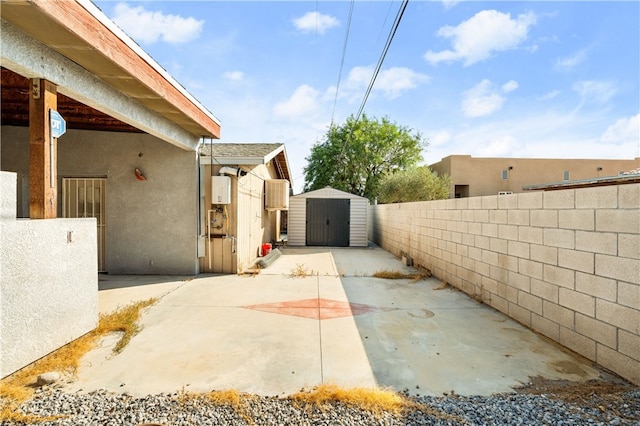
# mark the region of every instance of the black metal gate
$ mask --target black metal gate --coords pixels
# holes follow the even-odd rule
[[[350,219],[350,199],[318,199],[308,198],[306,201],[306,246],[322,246],[345,247],[349,247]]]

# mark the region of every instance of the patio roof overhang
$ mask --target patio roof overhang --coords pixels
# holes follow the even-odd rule
[[[58,85],[62,105],[66,105],[67,111],[78,113],[69,115],[68,128],[125,131],[144,131],[185,149],[196,150],[199,137],[220,138],[220,124],[216,117],[194,98],[131,39],[125,34],[89,0],[65,1],[35,0],[3,0],[0,12],[2,19],[2,46],[3,72],[2,120],[4,124],[23,125],[28,114],[28,92],[21,95],[23,81],[17,85],[21,89],[13,92],[7,89],[15,86],[16,80],[36,78],[47,79]],[[78,67],[107,89],[100,92],[93,87],[74,87],[74,79],[65,80],[64,66],[71,68]],[[158,130],[140,115],[139,109],[147,109],[146,113],[165,118],[177,129]],[[57,52],[61,58],[48,69],[49,64],[41,65],[36,57],[39,48]],[[139,107],[130,113],[115,104],[122,105],[123,100],[133,101]],[[105,91],[114,93],[119,100],[103,103]],[[26,44],[32,40],[36,42],[29,45],[26,53],[19,43]],[[19,32],[32,39],[21,42]],[[180,136],[183,131],[191,137]]]

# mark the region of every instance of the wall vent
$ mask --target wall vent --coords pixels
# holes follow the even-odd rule
[[[265,180],[265,210],[288,210],[289,206],[289,181],[282,179]]]

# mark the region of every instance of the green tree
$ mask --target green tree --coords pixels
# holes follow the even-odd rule
[[[451,184],[451,178],[446,175],[441,177],[435,172],[425,166],[396,172],[393,174],[387,175],[381,180],[378,197],[378,201],[383,204],[392,203],[435,200],[438,199],[445,199],[449,197]]]
[[[386,118],[369,120],[365,114],[357,121],[351,115],[342,126],[332,125],[325,136],[324,141],[313,146],[310,155],[306,157],[307,165],[304,169],[305,177],[304,191],[314,190],[329,186],[339,190],[366,197],[372,200],[376,197],[380,179],[384,176],[416,165],[422,158],[421,153],[426,144],[419,133],[391,122]]]

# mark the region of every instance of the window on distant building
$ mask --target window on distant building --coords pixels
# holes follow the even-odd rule
[[[568,171],[564,171],[563,175],[563,179],[566,181],[568,181],[570,178],[570,172]]]
[[[503,180],[507,180],[508,178],[508,170],[502,170],[502,178]]]

